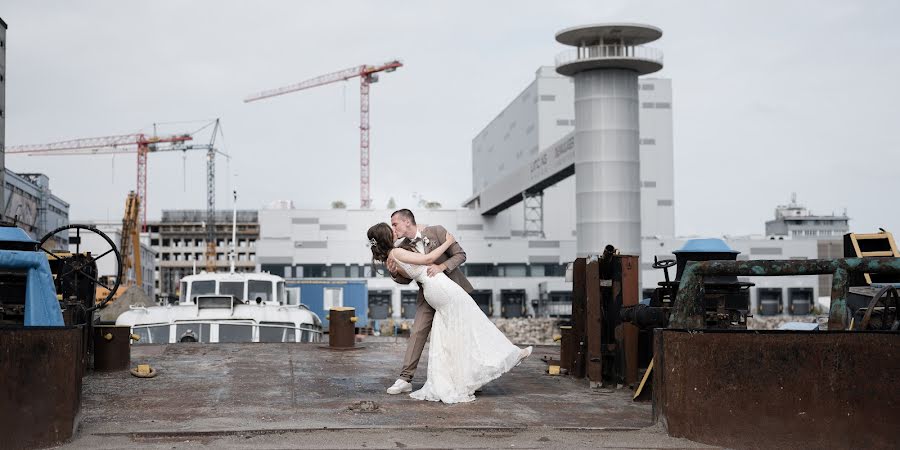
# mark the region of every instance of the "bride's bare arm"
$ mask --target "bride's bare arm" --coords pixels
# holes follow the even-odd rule
[[[444,243],[427,254],[421,254],[416,252],[412,252],[401,248],[396,248],[392,250],[390,256],[394,257],[397,260],[408,264],[425,265],[431,264],[452,245],[456,242],[454,236],[448,232]]]

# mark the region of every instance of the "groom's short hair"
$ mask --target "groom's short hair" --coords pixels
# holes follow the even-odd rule
[[[391,218],[397,215],[408,220],[414,225],[416,224],[416,223],[414,215],[411,210],[407,209],[401,209],[396,211],[391,214]]]

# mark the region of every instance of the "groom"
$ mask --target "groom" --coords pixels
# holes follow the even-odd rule
[[[414,323],[410,336],[399,379],[387,390],[387,394],[398,394],[412,391],[411,381],[416,369],[426,341],[430,333],[435,310],[428,304],[424,296],[423,287],[419,286]],[[391,223],[398,245],[405,240],[414,246],[419,253],[425,254],[444,243],[447,230],[440,225],[425,227],[421,229],[417,226],[413,213],[408,209],[401,209],[392,214]],[[459,244],[455,243],[427,269],[427,275],[431,277],[443,271],[452,280],[469,293],[473,290],[471,284],[457,267],[466,261],[466,254]],[[389,258],[387,267],[396,283],[408,284],[412,281],[398,274],[395,264]]]

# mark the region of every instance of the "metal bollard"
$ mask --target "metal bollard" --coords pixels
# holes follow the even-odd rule
[[[99,371],[111,371],[128,370],[130,362],[131,334],[130,327],[126,326],[97,326],[93,328],[94,356],[94,370]]]
[[[334,307],[329,310],[328,321],[329,319],[329,346],[339,348],[349,348],[355,346],[355,327],[357,320],[355,313],[355,308],[349,307]]]

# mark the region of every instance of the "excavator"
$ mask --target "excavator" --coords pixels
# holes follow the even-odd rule
[[[122,268],[121,273],[124,278],[120,287],[109,301],[114,302],[133,286],[142,286],[142,268],[140,250],[140,228],[139,224],[140,214],[140,201],[138,196],[134,191],[130,191],[126,199],[125,210],[122,223],[122,229],[119,250],[122,256]],[[110,290],[98,285],[96,291],[96,302],[100,302],[107,298]],[[103,283],[109,286],[113,283]],[[100,281],[113,281],[102,279]]]

